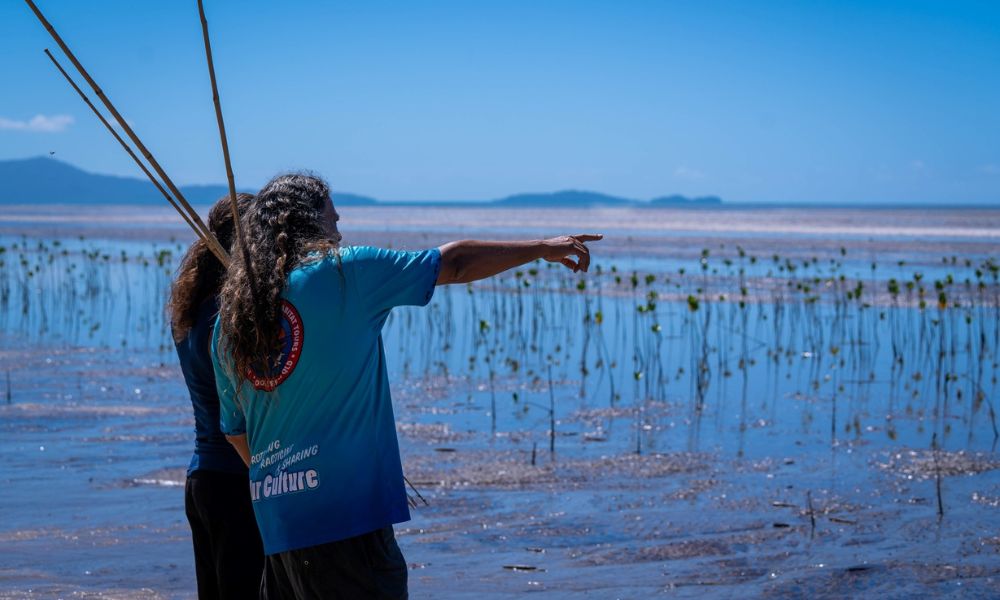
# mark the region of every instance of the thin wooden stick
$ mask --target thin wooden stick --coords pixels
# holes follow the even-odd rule
[[[162,186],[161,184],[142,162],[132,149],[104,117],[55,58],[48,49],[44,49],[45,53],[54,65],[80,97],[139,167],[153,184],[201,239],[205,239],[202,231],[191,221],[189,217]]]
[[[241,225],[233,173],[230,156],[226,131],[217,84],[208,26],[207,19],[205,14],[203,0],[198,0],[198,8],[202,28],[207,64],[211,83],[213,104],[215,109],[228,183],[231,208],[234,226],[234,237],[241,250],[245,269],[250,280],[251,294],[255,293],[254,274],[248,249]],[[430,505],[416,487],[404,475],[404,481],[424,505]],[[418,502],[407,493],[407,500],[410,507],[417,508]]]
[[[423,503],[425,506],[429,506],[429,502],[425,499],[416,487],[404,475],[404,479],[405,483],[409,486],[416,495]],[[416,508],[417,504],[416,502],[413,502],[413,507]]]
[[[35,4],[33,0],[25,0],[28,5],[45,28],[60,47],[64,53],[95,93],[161,179],[177,200],[189,214],[192,222],[196,224],[203,234],[210,247],[222,263],[228,267],[229,255],[201,219],[199,215],[190,205],[146,147],[89,74]]]
[[[198,7],[202,28],[207,62],[212,89],[213,101],[215,109],[228,183],[232,215],[234,226],[234,238],[237,244],[241,249],[245,269],[251,281],[251,290],[255,289],[248,247],[244,238],[239,213],[235,185],[226,132],[217,85],[208,27],[202,0],[198,0]]]

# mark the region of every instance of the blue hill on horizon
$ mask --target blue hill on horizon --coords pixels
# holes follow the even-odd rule
[[[527,193],[514,195],[493,201],[493,204],[505,206],[533,206],[572,207],[623,206],[640,203],[638,201],[594,192],[574,190],[565,190],[551,193]]]
[[[0,160],[0,204],[153,204],[165,202],[162,194],[147,180],[143,179],[90,173],[65,162],[47,157],[36,157],[26,159]],[[180,191],[191,204],[209,204],[228,194],[228,186],[221,184],[179,186]],[[343,205],[375,204],[374,199],[352,194],[333,193],[334,202]],[[239,190],[253,192],[257,190]]]
[[[722,199],[717,196],[707,196],[690,198],[677,194],[651,199],[650,204],[654,206],[717,206],[722,204]]]

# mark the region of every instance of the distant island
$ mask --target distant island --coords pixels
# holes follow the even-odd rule
[[[649,204],[656,206],[714,206],[722,204],[722,199],[716,196],[707,196],[690,198],[676,194],[652,199]]]
[[[65,162],[46,157],[0,161],[0,204],[151,204],[164,202],[163,196],[152,184],[143,179],[90,173]],[[554,207],[588,208],[593,207],[703,207],[721,205],[723,200],[714,196],[690,198],[678,195],[664,196],[645,201],[580,190],[566,190],[549,193],[525,193],[488,201],[444,202],[440,201],[400,202],[378,201],[371,197],[341,192],[333,192],[333,202],[339,206],[385,205],[390,206],[436,205],[441,206]],[[194,204],[208,204],[228,193],[227,185],[180,185],[180,190],[187,200]]]
[[[537,206],[560,207],[604,207],[627,206],[647,206],[670,207],[721,205],[722,201],[719,197],[711,196],[690,198],[676,194],[655,198],[647,202],[587,191],[568,190],[550,193],[519,194],[493,201],[493,204],[505,206]]]
[[[581,207],[624,206],[638,204],[638,201],[593,192],[572,190],[549,193],[529,193],[515,195],[493,201],[494,204],[505,206],[520,206]]]

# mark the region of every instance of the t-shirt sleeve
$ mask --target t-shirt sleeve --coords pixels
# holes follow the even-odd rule
[[[356,248],[356,253],[353,259],[353,272],[357,279],[362,302],[378,312],[405,305],[424,306],[429,302],[433,295],[440,269],[441,259],[440,252],[437,248],[412,252],[369,247]]]
[[[235,398],[234,384],[226,374],[226,369],[221,365],[218,354],[219,332],[219,324],[217,320],[213,332],[211,348],[211,353],[216,385],[220,406],[220,428],[223,434],[233,436],[246,434],[246,422],[244,412],[238,405]]]

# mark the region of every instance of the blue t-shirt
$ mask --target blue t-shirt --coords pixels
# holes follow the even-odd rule
[[[426,304],[431,300],[440,267],[440,251],[405,252],[366,247],[350,247],[340,250],[340,262],[333,252],[292,270],[283,293],[281,354],[252,370],[236,399],[233,380],[218,355],[218,334],[213,349],[221,408],[221,430],[230,435],[247,434],[251,452],[250,493],[267,555],[337,541],[410,520],[389,388],[381,330],[393,306]]]
[[[246,474],[247,469],[236,451],[220,431],[220,409],[216,386],[216,379],[210,354],[213,327],[218,311],[217,300],[214,296],[200,304],[197,312],[195,322],[185,338],[175,344],[180,365],[191,400],[195,422],[195,449],[187,471],[188,476],[199,470],[216,471],[237,474]]]

